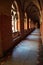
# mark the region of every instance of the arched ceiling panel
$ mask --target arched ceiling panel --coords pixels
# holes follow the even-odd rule
[[[21,2],[22,7],[24,10],[25,11],[29,4],[31,2],[35,3],[35,4],[40,10],[40,7],[38,1],[39,0],[17,0]]]
[[[32,19],[32,20],[36,22],[37,21],[40,19],[40,12],[37,6],[32,2],[30,2],[30,3],[26,9],[26,11],[28,15],[28,17]]]

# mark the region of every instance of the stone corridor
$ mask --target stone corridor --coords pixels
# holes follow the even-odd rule
[[[39,63],[38,59],[40,46],[41,42],[40,41],[40,33],[39,29],[35,29],[34,31],[23,40],[13,49],[11,57],[2,65],[37,65]]]

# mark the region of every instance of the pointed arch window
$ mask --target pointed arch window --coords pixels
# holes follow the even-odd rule
[[[11,11],[12,15],[11,14],[12,18],[12,32],[17,32],[17,20],[18,16],[17,18],[17,12],[12,3],[12,7]]]
[[[20,14],[17,2],[15,0],[11,6],[11,18],[12,30],[12,37],[15,38],[19,36],[20,36]]]
[[[19,13],[18,6],[16,2],[15,0],[11,7],[12,8],[11,11],[12,23],[12,30],[13,34],[14,32],[18,32],[19,31],[20,33],[20,18]],[[15,7],[14,5],[15,3]]]

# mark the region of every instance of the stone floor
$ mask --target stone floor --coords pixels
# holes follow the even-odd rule
[[[40,33],[39,29],[35,29],[34,31],[23,40],[13,49],[12,54],[6,61],[1,63],[1,65],[37,65],[39,63],[38,58],[39,54],[39,50],[40,46],[39,48],[40,40]]]

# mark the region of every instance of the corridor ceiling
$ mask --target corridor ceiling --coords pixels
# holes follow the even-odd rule
[[[28,17],[32,19],[34,21],[39,21],[40,19],[40,11],[42,11],[43,5],[43,0],[14,0],[16,1],[18,2],[16,3],[20,4],[18,5],[22,7],[21,8],[22,12],[26,12]],[[1,0],[0,4],[4,2],[5,4],[9,5],[11,2],[15,1],[13,0]],[[8,3],[9,3],[9,4],[8,4]]]
[[[30,18],[34,21],[36,22],[37,20],[37,23],[40,19],[40,11],[42,10],[43,0],[18,0],[16,1],[20,1],[22,8],[23,11],[27,13],[29,18]]]

